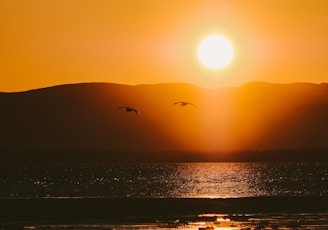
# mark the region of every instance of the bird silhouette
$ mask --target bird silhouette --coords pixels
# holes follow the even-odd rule
[[[172,105],[176,105],[179,104],[181,106],[185,106],[190,105],[195,106],[195,105],[189,102],[181,101],[180,102],[176,102]]]
[[[141,114],[138,110],[134,108],[128,107],[124,106],[126,107],[118,107],[118,109],[123,109],[127,112],[135,112],[139,117]]]

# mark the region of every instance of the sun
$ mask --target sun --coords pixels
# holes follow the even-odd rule
[[[210,69],[216,70],[221,69],[227,66],[232,62],[234,55],[234,49],[232,43],[225,37],[221,35],[210,35],[202,40],[198,47],[198,57],[201,63],[206,67]]]

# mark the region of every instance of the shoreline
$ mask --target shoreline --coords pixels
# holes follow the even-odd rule
[[[323,213],[328,212],[328,196],[319,197],[303,196],[301,197],[258,197],[236,198],[132,198],[33,198],[0,198],[0,216],[2,220],[33,220],[66,219],[74,220],[83,219],[91,220],[96,219],[121,220],[125,218],[126,220],[145,219],[151,217],[155,219],[160,217],[169,218],[177,216],[197,216],[202,214],[213,213],[238,214],[239,213]]]

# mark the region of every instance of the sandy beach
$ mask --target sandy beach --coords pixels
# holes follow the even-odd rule
[[[46,229],[50,226],[54,229],[123,229],[125,225],[133,229],[150,229],[173,228],[198,229],[211,226],[215,229],[265,229],[278,229],[279,225],[285,229],[301,229],[305,226],[312,226],[312,229],[325,229],[328,225],[328,197],[256,197],[252,198],[205,199],[185,198],[81,198],[49,198],[27,199],[1,199],[0,222],[1,229],[11,229],[15,227],[19,229],[29,228],[40,229]]]

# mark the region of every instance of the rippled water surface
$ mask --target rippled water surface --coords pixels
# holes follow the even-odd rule
[[[328,196],[328,163],[175,163],[163,164],[117,164],[95,165],[64,166],[60,165],[44,167],[40,166],[4,167],[0,168],[0,197],[4,198],[13,197],[132,197],[208,197],[215,198],[238,197],[273,196],[298,196],[302,195],[323,196]]]

